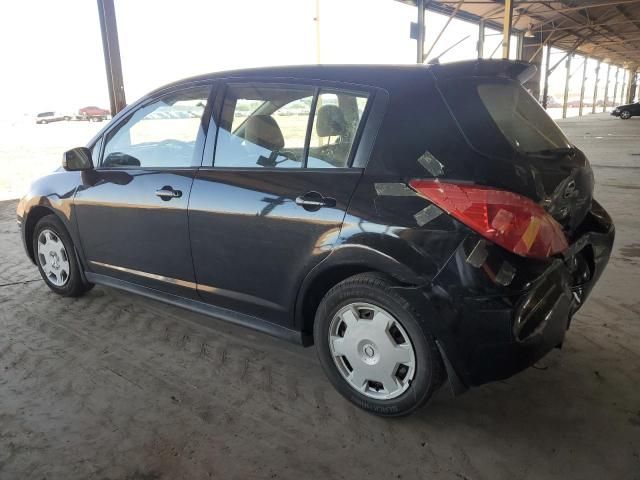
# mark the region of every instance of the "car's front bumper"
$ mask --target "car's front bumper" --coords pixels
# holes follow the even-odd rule
[[[619,117],[620,115],[620,111],[613,110],[610,114],[612,116],[614,116]]]
[[[513,255],[474,236],[463,242],[431,286],[423,290],[424,305],[430,305],[424,316],[434,316],[435,335],[450,366],[465,386],[472,386],[507,378],[532,365],[552,349],[561,345],[574,313],[581,307],[607,264],[615,235],[613,223],[604,209],[594,202],[594,206],[574,236],[575,240],[563,257],[545,261],[527,259]],[[473,253],[479,242],[486,251],[479,256]]]

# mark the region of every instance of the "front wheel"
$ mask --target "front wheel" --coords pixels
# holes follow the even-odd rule
[[[410,413],[424,404],[442,383],[444,369],[434,338],[426,331],[410,304],[392,288],[394,284],[384,276],[369,273],[350,277],[332,288],[319,305],[314,322],[314,338],[321,364],[330,381],[343,396],[359,407],[381,416],[398,416]]]
[[[34,230],[33,241],[33,249],[36,262],[42,278],[50,289],[59,295],[75,297],[80,296],[91,289],[93,285],[83,280],[80,271],[72,240],[61,221],[55,215],[51,214],[44,217],[38,221]]]
[[[625,120],[630,118],[631,116],[631,112],[627,110],[623,110],[620,114],[620,118]]]

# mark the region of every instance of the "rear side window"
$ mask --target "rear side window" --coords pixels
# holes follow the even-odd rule
[[[313,87],[233,84],[227,88],[223,104],[215,154],[215,167],[267,168],[330,168],[347,167],[367,103],[368,95],[336,91],[327,91]]]
[[[310,168],[320,168],[347,167],[349,158],[364,111],[367,101],[367,96],[345,93],[331,93],[321,91],[318,98],[313,128],[311,134],[309,153],[307,165]]]
[[[303,164],[306,136],[314,93],[314,88],[286,88],[266,86],[231,85],[227,89],[223,106],[216,148],[215,167],[258,167],[281,168],[301,168]]]
[[[570,144],[560,129],[533,97],[517,81],[499,78],[476,77],[472,78],[450,79],[444,84],[438,84],[447,104],[469,142],[475,149],[484,154],[506,158],[513,158],[516,152],[524,154],[561,148],[569,148]]]

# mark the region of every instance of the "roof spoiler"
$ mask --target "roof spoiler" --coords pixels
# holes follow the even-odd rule
[[[536,66],[527,62],[521,61],[503,60],[480,59],[476,60],[456,62],[446,64],[438,64],[430,66],[430,70],[435,78],[439,81],[455,78],[468,77],[497,77],[515,79],[522,83],[526,82],[534,75],[537,70]]]

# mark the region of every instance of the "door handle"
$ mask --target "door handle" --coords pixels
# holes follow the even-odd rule
[[[171,186],[165,186],[160,189],[155,191],[155,195],[159,197],[164,201],[172,200],[170,199],[174,198],[180,198],[182,195],[182,191],[178,190],[174,190]]]
[[[301,196],[299,196],[295,199],[295,203],[309,211],[316,211],[323,207],[329,207],[331,208],[336,206],[336,201],[334,198],[321,196],[321,194],[315,191],[311,191]]]

